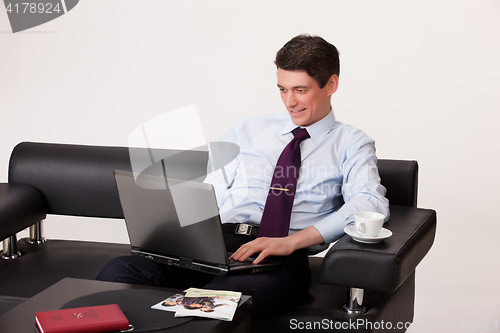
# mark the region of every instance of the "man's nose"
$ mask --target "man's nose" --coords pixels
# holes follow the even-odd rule
[[[288,108],[295,106],[296,106],[297,102],[297,101],[293,93],[287,93],[285,99],[285,103]]]

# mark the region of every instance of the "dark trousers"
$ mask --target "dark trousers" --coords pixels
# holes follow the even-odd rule
[[[299,249],[289,256],[283,257],[273,257],[273,259],[281,261],[282,265],[278,269],[264,273],[217,276],[205,273],[156,263],[138,256],[127,256],[115,258],[106,265],[97,276],[96,280],[186,289],[190,287],[194,287],[207,289],[237,291],[252,297],[253,318],[259,319],[271,314],[278,310],[288,308],[307,299],[308,291],[311,281],[307,252]],[[243,244],[255,238],[246,236],[224,233],[227,250],[233,253]]]

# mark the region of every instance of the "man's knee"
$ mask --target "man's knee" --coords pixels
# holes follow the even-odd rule
[[[111,260],[105,265],[97,275],[96,280],[107,281],[113,282],[116,275],[117,274],[125,269],[131,265],[129,263],[131,256],[124,256],[122,257],[118,257]]]
[[[96,278],[96,280],[136,284],[150,285],[154,284],[151,280],[153,276],[152,272],[154,272],[158,269],[154,263],[139,256],[121,256],[113,259],[106,264],[99,273]]]

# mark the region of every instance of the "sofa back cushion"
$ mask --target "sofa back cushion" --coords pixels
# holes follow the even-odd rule
[[[386,187],[387,190],[386,197],[389,201],[391,205],[398,205],[414,207],[417,207],[418,185],[418,172],[419,170],[417,161],[405,160],[398,160],[378,159],[378,169],[382,185]]]
[[[134,171],[142,171],[149,174],[162,175],[161,161],[162,157],[169,177],[184,180],[202,179],[206,175],[208,156],[207,151],[151,150],[139,148],[95,146],[43,143],[24,142],[17,145],[12,152],[9,167],[9,182],[27,184],[39,190],[45,197],[47,204],[47,214],[52,214],[112,218],[124,218],[120,203],[113,173],[114,169],[132,171],[130,156],[134,159]],[[416,161],[379,160],[378,165],[382,183],[387,189],[387,197],[392,205],[416,206],[418,165]]]
[[[130,159],[129,148],[125,147],[113,147],[23,142],[16,146],[11,155],[9,167],[9,182],[26,184],[35,187],[45,196],[47,203],[47,213],[51,214],[113,218],[124,218],[120,203],[113,173],[115,169],[128,171],[132,170]],[[153,150],[154,157],[163,156],[168,165],[167,170],[170,177],[183,180],[189,180],[202,177],[206,172],[208,153],[203,151]],[[135,148],[131,151],[135,161],[134,165],[140,165],[144,168],[151,166],[144,171],[153,174],[157,169],[158,164],[150,161],[151,151],[141,148]]]

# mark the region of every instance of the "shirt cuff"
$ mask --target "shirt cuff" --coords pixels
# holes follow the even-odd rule
[[[321,220],[314,224],[318,231],[319,231],[326,243],[330,243],[335,241],[339,238],[344,235],[344,229],[346,226],[346,217],[345,217],[336,212],[329,214],[329,217]]]

